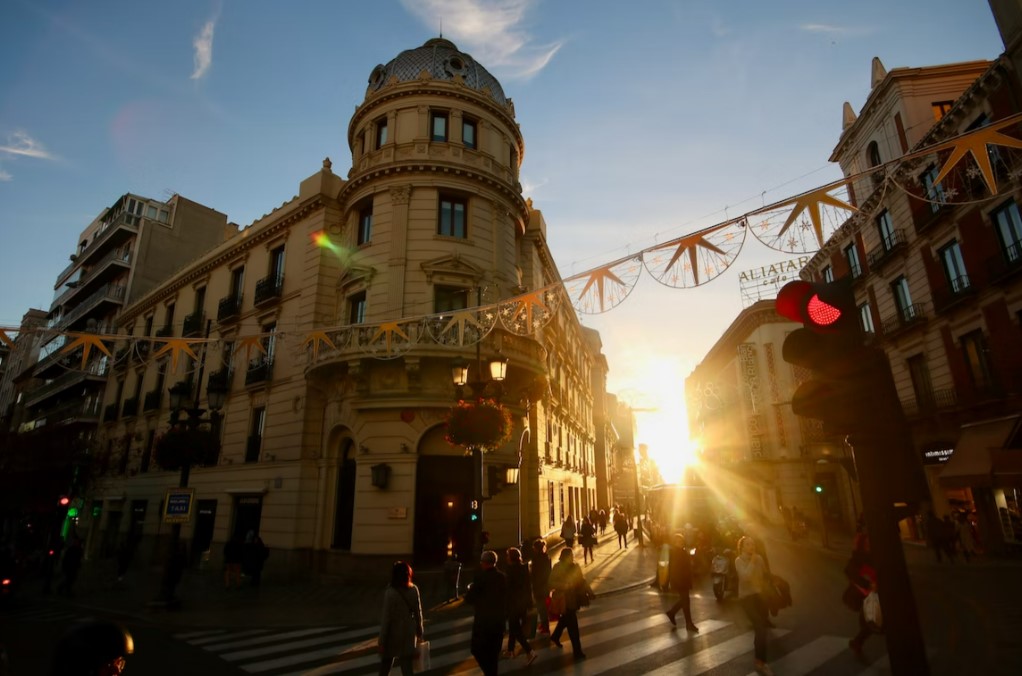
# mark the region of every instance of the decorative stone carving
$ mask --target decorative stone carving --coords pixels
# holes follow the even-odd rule
[[[410,201],[411,186],[409,183],[404,185],[394,186],[390,188],[390,194],[393,205],[408,205]]]

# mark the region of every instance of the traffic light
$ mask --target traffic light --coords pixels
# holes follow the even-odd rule
[[[821,495],[824,493],[824,488],[822,484],[818,481],[814,484],[814,491],[816,494]]]
[[[473,524],[479,523],[481,519],[481,503],[476,500],[472,500],[470,504],[469,519]]]
[[[70,498],[65,495],[59,497],[58,504],[61,507],[67,507],[70,503]]]
[[[796,415],[818,419],[824,422],[825,430],[836,434],[849,434],[862,418],[864,407],[871,403],[870,384],[878,369],[887,367],[883,352],[865,346],[850,278],[844,278],[834,282],[816,284],[800,280],[790,282],[780,289],[776,302],[778,314],[803,324],[803,328],[795,330],[784,341],[781,354],[786,362],[812,371],[812,378],[802,383],[792,397],[792,409]]]

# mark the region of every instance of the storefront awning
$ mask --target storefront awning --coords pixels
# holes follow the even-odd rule
[[[940,484],[946,488],[989,487],[993,485],[995,470],[994,456],[1003,449],[1019,421],[1020,415],[1006,417],[962,426],[961,433],[952,456],[943,469],[939,477]]]

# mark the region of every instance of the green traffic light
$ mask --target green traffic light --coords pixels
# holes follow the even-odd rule
[[[816,493],[823,493],[823,487],[820,485],[816,485],[814,489]]]
[[[78,508],[74,507],[70,507],[67,512],[67,516],[70,518],[74,518],[78,516],[79,511]]]

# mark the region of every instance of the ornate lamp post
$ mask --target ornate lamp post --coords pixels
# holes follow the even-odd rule
[[[457,359],[452,365],[452,381],[456,388],[459,402],[452,410],[448,423],[448,441],[468,448],[472,458],[473,485],[470,512],[473,522],[473,553],[477,560],[482,551],[483,515],[483,451],[498,447],[510,434],[510,422],[509,415],[499,402],[503,394],[501,384],[506,377],[507,359],[501,356],[492,357],[488,363],[490,376],[488,380],[483,378],[483,364],[480,353],[480,348],[477,343],[476,366],[476,380],[470,380],[468,361]],[[465,392],[466,385],[471,391],[474,403],[466,403]]]
[[[227,393],[227,384],[214,378],[207,383],[207,401],[209,408],[209,418],[202,418],[207,411],[200,407],[200,391],[205,363],[205,350],[202,351],[195,386],[187,381],[182,381],[169,388],[170,412],[170,427],[157,443],[157,459],[160,465],[168,469],[180,468],[179,488],[187,488],[192,464],[207,464],[218,455],[220,411],[224,406]],[[181,602],[176,598],[175,590],[186,563],[180,552],[181,522],[172,523],[170,547],[161,588],[156,605],[178,606]],[[211,322],[207,322],[206,333],[208,338]],[[181,420],[181,413],[187,414],[187,419]],[[210,429],[201,427],[208,424]]]

